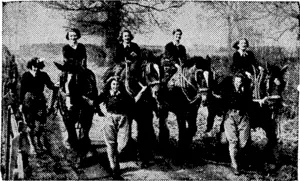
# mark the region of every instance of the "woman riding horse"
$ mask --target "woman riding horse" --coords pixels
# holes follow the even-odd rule
[[[141,73],[140,70],[141,65],[140,52],[140,48],[136,43],[132,42],[133,38],[134,38],[130,30],[124,29],[126,30],[121,31],[118,39],[119,39],[120,43],[116,46],[116,55],[114,59],[113,58],[114,63],[105,73],[103,79],[105,83],[109,77],[114,76],[120,76],[120,74],[125,68],[127,73],[130,73],[130,80],[128,80],[128,84],[133,84],[138,81],[139,81]],[[132,85],[124,85],[127,86],[127,87]]]
[[[173,41],[166,44],[162,62],[162,65],[164,69],[164,73],[163,82],[167,83],[170,79],[176,72],[181,66],[183,66],[187,59],[186,49],[185,48],[180,42],[182,35],[182,30],[180,29],[175,29],[172,34],[173,34]]]
[[[81,37],[81,34],[79,30],[75,28],[72,28],[67,31],[66,38],[68,40],[68,44],[66,45],[62,48],[63,60],[65,62],[69,62],[69,61],[74,63],[77,65],[82,66],[86,68],[87,66],[87,58],[86,49],[84,45],[80,43],[78,43],[78,41]]]
[[[62,71],[60,78],[59,102],[59,108],[63,118],[66,128],[68,132],[68,141],[70,146],[73,150],[83,154],[87,153],[89,148],[90,144],[89,132],[92,125],[92,121],[95,110],[94,109],[94,101],[96,98],[98,93],[96,85],[96,81],[95,74],[90,70],[81,66],[76,65],[74,62],[68,61],[62,65],[54,62],[58,69]],[[75,124],[79,123],[81,128],[81,132],[77,136]]]
[[[169,131],[167,127],[166,120],[169,111],[174,113],[176,115],[179,131],[178,150],[178,154],[179,162],[186,161],[182,155],[188,156],[193,137],[196,134],[197,128],[196,122],[198,110],[203,98],[207,95],[208,88],[207,85],[210,85],[206,81],[203,74],[203,70],[195,63],[195,64],[188,66],[183,67],[181,70],[174,74],[170,81],[167,82],[167,85],[162,87],[162,95],[163,101],[167,105],[165,109],[161,111],[159,116],[160,122],[159,120],[160,127],[159,138],[162,149],[166,149],[164,147],[168,146],[169,140]]]

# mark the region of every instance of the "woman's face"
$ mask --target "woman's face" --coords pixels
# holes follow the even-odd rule
[[[130,33],[128,32],[123,32],[122,36],[122,40],[127,43],[131,42],[131,40]]]
[[[119,89],[119,82],[115,80],[114,79],[111,83],[111,89],[113,92],[117,92]]]
[[[247,44],[245,39],[241,39],[243,40],[240,40],[238,45],[239,49],[244,50],[247,48]]]
[[[32,66],[30,70],[29,68],[29,70],[33,76],[35,76],[38,70],[39,69],[35,66]]]
[[[236,90],[239,90],[242,84],[242,78],[240,77],[235,77],[234,80],[234,85]]]
[[[76,42],[78,39],[78,37],[76,33],[74,32],[70,32],[68,33],[69,39],[69,41]]]
[[[179,42],[181,40],[181,36],[182,36],[181,32],[177,32],[179,31],[175,32],[174,36],[174,40]]]

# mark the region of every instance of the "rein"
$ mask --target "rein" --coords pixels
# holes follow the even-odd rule
[[[125,78],[124,82],[125,88],[129,95],[132,96],[132,92],[130,91],[129,84],[129,70],[128,63],[126,57],[125,58]]]
[[[201,87],[197,84],[198,88],[198,89],[185,77],[183,73],[183,69],[181,68],[178,72],[178,73],[180,76],[181,77],[180,82],[180,86],[182,91],[186,98],[190,103],[191,104],[192,104],[198,100],[200,98],[201,92],[207,91],[207,89],[199,88]],[[186,92],[183,87],[184,85],[184,81],[190,85],[196,92],[197,90],[197,92],[196,96],[192,99],[189,98]],[[198,69],[197,69],[194,74],[194,77],[197,83],[197,81],[197,77],[198,73],[202,70]]]
[[[263,71],[260,71],[258,75],[257,74],[255,67],[252,65],[252,66],[254,73],[254,78],[253,76],[254,81],[253,79],[254,85],[254,97],[257,99],[261,98],[260,97],[260,86],[263,76]]]

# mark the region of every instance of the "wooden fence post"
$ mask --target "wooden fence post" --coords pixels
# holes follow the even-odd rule
[[[4,110],[4,112],[6,112],[7,123],[7,127],[6,134],[7,132],[6,143],[7,146],[6,151],[6,180],[9,180],[10,176],[9,174],[10,172],[10,163],[9,165],[10,161],[10,138],[11,124],[10,126],[11,122],[11,117],[10,106],[8,106],[7,110]],[[4,120],[5,122],[5,117]]]

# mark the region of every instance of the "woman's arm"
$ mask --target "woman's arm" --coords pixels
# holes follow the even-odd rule
[[[22,77],[21,80],[20,95],[20,102],[22,105],[24,98],[24,97],[27,91],[27,89],[25,88],[27,88],[26,84],[27,86],[27,81],[28,77],[27,79],[28,75],[27,77],[27,72],[25,72]]]
[[[45,84],[47,87],[48,88],[52,90],[56,89],[56,88],[54,84],[49,76],[46,72],[40,72],[43,73],[43,79],[45,80]]]
[[[102,107],[104,106],[105,107],[103,104],[104,102],[105,97],[106,97],[104,92],[101,92],[98,97],[97,96],[94,102],[94,105],[96,113],[98,113],[99,116],[103,116],[105,115],[101,110]],[[100,107],[101,105],[101,108]]]
[[[82,62],[81,62],[83,67],[85,67],[86,69],[87,65],[87,55],[85,46],[82,44],[83,49],[82,47],[83,51],[82,50],[83,55]]]
[[[239,61],[240,57],[238,51],[237,53],[236,51],[233,55],[232,59],[232,63],[230,67],[231,72],[233,73],[237,73],[238,72],[240,68],[238,64],[240,63],[238,63],[240,60]]]
[[[68,50],[67,46],[69,45],[65,45],[62,49],[63,60],[64,64],[67,60],[68,62],[68,52],[67,48]]]
[[[114,53],[116,53],[114,59],[113,58],[114,63],[119,64],[124,61],[125,61],[124,56],[124,52],[123,48],[124,49],[121,45],[122,44],[118,44],[116,48],[116,52]]]
[[[139,84],[142,88],[139,92],[134,98],[135,102],[138,102],[142,96],[142,95],[147,88],[147,86],[142,85],[139,81]]]

